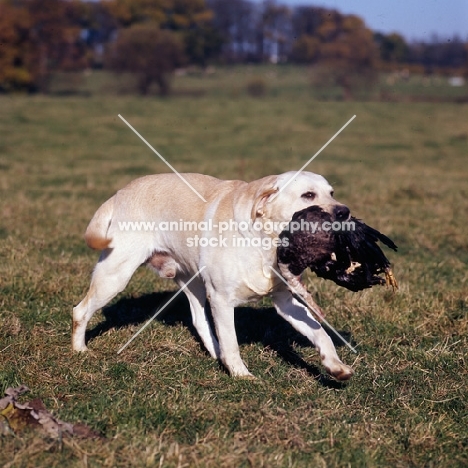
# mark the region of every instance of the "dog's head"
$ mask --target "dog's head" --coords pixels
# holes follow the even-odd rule
[[[288,172],[277,176],[270,176],[260,180],[261,183],[257,191],[252,211],[252,219],[262,218],[278,222],[289,221],[295,213],[310,206],[318,206],[331,215],[334,221],[346,221],[350,215],[350,211],[348,207],[333,198],[333,189],[326,179],[320,175],[309,172]]]

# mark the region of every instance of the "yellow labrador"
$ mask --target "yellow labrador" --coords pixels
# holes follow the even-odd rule
[[[85,330],[91,316],[125,288],[136,269],[145,263],[157,271],[161,277],[173,278],[181,288],[193,279],[184,290],[190,304],[193,324],[210,355],[221,360],[232,376],[251,376],[240,355],[234,324],[234,307],[267,295],[271,296],[278,314],[312,342],[320,354],[322,362],[328,373],[340,380],[348,380],[353,374],[353,370],[341,362],[330,338],[318,322],[301,303],[294,298],[286,286],[270,268],[277,269],[276,254],[278,235],[296,212],[312,205],[319,205],[337,220],[346,220],[350,209],[334,200],[332,187],[322,176],[308,172],[297,173],[290,172],[279,175],[272,175],[249,183],[235,180],[226,181],[199,174],[183,174],[184,179],[207,201],[202,200],[174,174],[151,175],[137,179],[118,192],[98,209],[86,230],[85,239],[90,248],[103,250],[94,270],[89,290],[85,298],[74,308],[72,345],[75,351],[86,351]],[[216,334],[212,330],[204,311],[208,300],[211,308]]]

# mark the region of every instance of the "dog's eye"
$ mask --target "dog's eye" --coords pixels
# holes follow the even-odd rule
[[[334,195],[334,191],[331,191],[330,194],[333,198]]]
[[[300,197],[305,198],[309,200],[313,200],[316,196],[317,195],[313,192],[307,192],[305,193]]]

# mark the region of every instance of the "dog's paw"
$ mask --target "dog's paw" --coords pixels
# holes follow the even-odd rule
[[[259,381],[259,378],[258,378],[252,374],[248,373],[250,374],[242,375],[233,375],[234,378],[239,379],[253,381]]]
[[[334,378],[339,381],[346,381],[350,379],[354,374],[354,370],[350,367],[341,362],[336,362],[331,366],[324,365],[328,374]]]
[[[84,340],[81,340],[76,337],[73,336],[72,339],[72,350],[75,352],[84,352],[88,351],[88,349],[86,345]]]
[[[228,369],[230,376],[237,379],[255,380],[257,378],[246,369],[248,368],[240,369],[234,369],[230,368],[232,369]]]

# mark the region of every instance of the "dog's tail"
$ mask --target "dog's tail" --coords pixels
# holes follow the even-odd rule
[[[88,246],[93,249],[100,250],[108,248],[112,239],[108,237],[108,229],[112,219],[114,207],[114,196],[108,200],[98,209],[87,227],[84,238]]]

